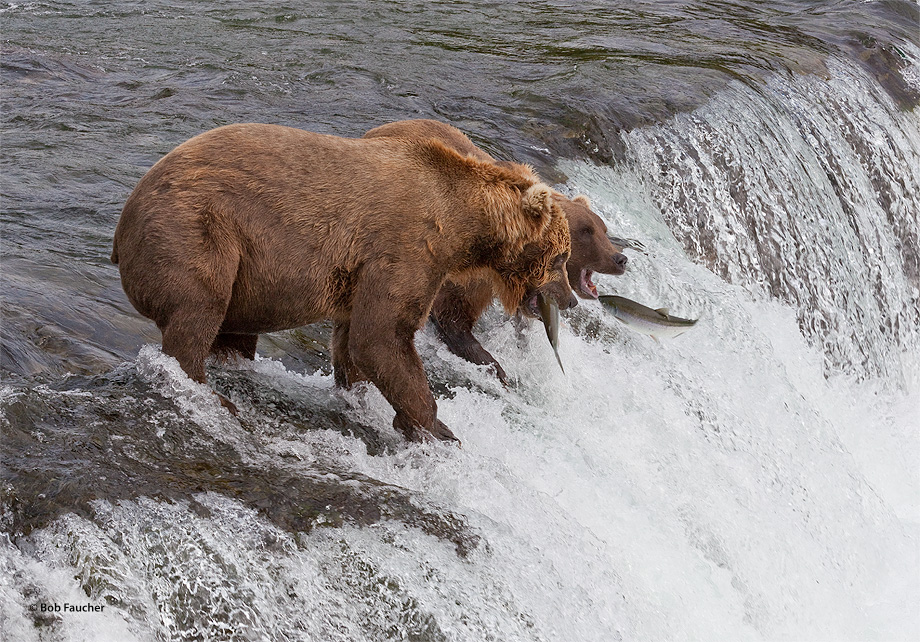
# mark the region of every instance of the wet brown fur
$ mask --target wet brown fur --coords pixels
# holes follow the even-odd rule
[[[571,238],[571,255],[565,263],[565,272],[555,272],[553,279],[541,291],[555,299],[561,310],[573,306],[572,291],[582,298],[594,298],[579,289],[582,269],[609,274],[624,274],[626,259],[622,252],[623,248],[612,245],[606,236],[607,230],[603,220],[592,211],[588,199],[582,195],[571,199],[554,191],[553,199],[566,213]],[[498,362],[475,338],[472,332],[473,325],[492,302],[494,296],[500,292],[489,278],[470,273],[466,279],[449,279],[442,287],[433,306],[431,317],[448,347],[456,354],[474,363],[491,366],[502,381],[506,383],[506,375]],[[461,153],[480,160],[505,165],[477,146],[457,128],[435,120],[419,119],[399,121],[375,128],[364,134],[365,138],[395,137],[410,140],[437,139]],[[542,253],[548,260],[552,260],[544,250],[553,244],[547,236],[528,250],[531,254]]]
[[[510,307],[551,278],[542,255],[530,256],[523,271],[519,260],[526,247],[547,233],[555,239],[552,255],[569,252],[568,225],[551,192],[525,165],[495,163],[467,156],[434,139],[346,139],[272,125],[242,124],[213,129],[180,145],[151,168],[128,198],[115,233],[112,261],[119,264],[124,290],[137,311],[155,321],[163,335],[163,347],[195,381],[205,382],[204,361],[209,352],[254,355],[257,335],[329,319],[336,321],[333,349],[340,359],[337,383],[371,380],[396,410],[395,426],[411,439],[425,438],[422,430],[446,439],[452,434],[436,417],[436,406],[413,342],[413,335],[425,320],[447,275],[462,279],[469,272],[486,275]]]

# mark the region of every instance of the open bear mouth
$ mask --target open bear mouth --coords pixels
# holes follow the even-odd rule
[[[536,318],[543,318],[540,311],[538,297],[540,293],[535,293],[526,299],[522,307],[526,315]]]
[[[590,269],[585,268],[581,270],[578,288],[579,292],[588,297],[596,299],[598,298],[598,293],[596,285],[590,280],[593,273]]]

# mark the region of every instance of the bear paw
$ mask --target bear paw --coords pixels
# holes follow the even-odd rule
[[[434,420],[434,424],[431,429],[426,429],[419,426],[413,422],[406,416],[398,412],[393,422],[393,426],[403,434],[408,441],[413,442],[432,442],[435,438],[441,441],[451,441],[456,442],[459,446],[461,442],[444,423],[437,419]]]

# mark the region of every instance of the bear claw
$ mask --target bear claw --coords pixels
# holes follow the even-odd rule
[[[455,441],[459,447],[461,445],[460,441],[444,423],[437,419],[435,419],[435,423],[430,432],[433,435],[438,439],[442,441]]]
[[[413,423],[409,422],[400,421],[399,414],[394,420],[394,427],[400,431],[405,437],[407,441],[421,443],[430,442],[435,440],[456,442],[459,446],[461,442],[444,423],[435,418],[434,424],[431,429],[425,429]]]

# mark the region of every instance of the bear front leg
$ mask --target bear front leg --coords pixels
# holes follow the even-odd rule
[[[434,303],[430,317],[442,339],[452,353],[474,364],[490,366],[503,385],[508,386],[507,375],[497,360],[481,344],[472,333],[473,325],[491,301],[491,287],[487,284],[465,288],[448,281],[444,283]],[[484,287],[485,293],[480,292]]]
[[[429,387],[422,363],[414,344],[414,334],[422,319],[407,319],[406,309],[426,310],[427,306],[404,302],[404,309],[393,310],[394,302],[400,299],[382,292],[375,295],[356,294],[350,324],[348,346],[353,364],[374,383],[396,412],[392,425],[410,441],[427,441],[433,437],[447,441],[459,441],[437,417],[437,406]]]

